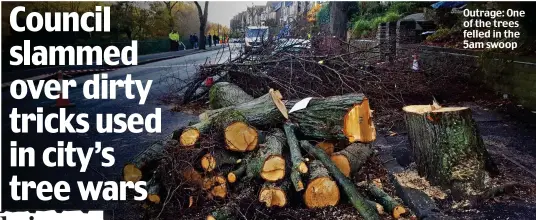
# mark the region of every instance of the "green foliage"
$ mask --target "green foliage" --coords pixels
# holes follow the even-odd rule
[[[363,20],[358,20],[354,22],[352,32],[353,36],[357,37],[361,37],[370,32],[373,28],[373,22],[369,21],[371,20],[367,20],[361,19]]]
[[[317,14],[316,16],[316,20],[317,24],[328,24],[330,19],[330,4],[324,4],[320,10]]]
[[[436,30],[436,32],[435,33],[431,35],[426,38],[427,41],[436,41],[444,39],[449,36],[453,32],[452,29],[448,28],[443,28]]]

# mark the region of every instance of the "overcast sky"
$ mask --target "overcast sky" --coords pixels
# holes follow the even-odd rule
[[[230,21],[232,17],[241,12],[246,10],[247,6],[258,5],[266,5],[266,1],[243,1],[239,2],[235,1],[212,1],[209,3],[208,14],[208,21],[218,23],[225,25],[230,26]]]

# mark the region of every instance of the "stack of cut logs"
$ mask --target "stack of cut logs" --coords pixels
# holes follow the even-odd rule
[[[357,185],[348,178],[358,170],[373,153],[370,143],[375,140],[376,132],[372,122],[368,99],[362,94],[351,94],[303,100],[284,100],[279,91],[271,89],[264,95],[254,99],[235,84],[220,82],[213,85],[209,92],[209,102],[211,109],[200,115],[200,122],[180,129],[173,138],[179,142],[179,150],[186,150],[204,147],[199,145],[204,137],[218,135],[224,140],[221,146],[212,146],[199,157],[194,168],[183,171],[183,180],[197,183],[213,199],[227,198],[229,184],[235,184],[240,181],[258,180],[264,182],[258,192],[258,201],[268,207],[283,207],[301,197],[307,207],[314,208],[338,205],[341,198],[340,193],[341,189],[348,200],[365,219],[377,219],[380,214],[387,213],[397,218],[406,212],[405,208],[382,190],[381,184],[368,183]],[[164,144],[156,143],[140,154],[124,167],[123,178],[128,181],[148,180],[149,201],[160,203],[160,184],[151,174],[164,151]],[[223,207],[212,212],[206,219],[229,219],[233,217],[232,209]],[[339,146],[343,146],[340,151],[336,151]],[[359,191],[369,196],[363,197]],[[293,107],[298,109],[289,112]],[[297,197],[290,194],[302,195]]]

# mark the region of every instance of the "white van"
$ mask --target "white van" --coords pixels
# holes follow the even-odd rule
[[[269,27],[265,26],[248,26],[245,35],[245,52],[249,52],[255,49],[262,47],[264,44],[268,42],[269,38]]]

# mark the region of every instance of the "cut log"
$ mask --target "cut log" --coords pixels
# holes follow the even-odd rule
[[[432,184],[441,186],[451,189],[454,197],[458,198],[467,196],[476,195],[484,189],[489,175],[488,171],[491,167],[486,165],[493,164],[485,147],[481,138],[476,124],[472,118],[471,110],[466,107],[435,107],[431,105],[414,105],[404,107],[406,124],[408,129],[408,134],[410,141],[412,153],[416,162],[419,174],[427,178]]]
[[[156,180],[156,176],[154,174],[153,176],[147,183],[147,195],[148,193],[147,199],[151,202],[156,203],[154,204],[159,204],[161,200],[160,193],[160,183]]]
[[[320,161],[316,160],[310,163],[311,173],[310,171],[309,181],[305,190],[304,196],[304,201],[305,205],[309,208],[320,208],[329,206],[333,206],[337,205],[340,199],[340,192],[336,182],[332,180],[330,176],[328,171]]]
[[[206,172],[210,172],[215,169],[223,165],[236,164],[240,162],[240,158],[236,155],[229,152],[223,149],[214,149],[214,151],[210,153],[205,154],[200,160],[201,166]]]
[[[370,195],[376,201],[383,206],[385,210],[393,216],[393,218],[397,219],[401,217],[401,215],[405,214],[406,212],[405,208],[399,203],[394,199],[382,190],[376,186],[377,185],[373,183],[369,183],[368,185],[367,183],[367,191]]]
[[[335,147],[334,143],[327,141],[323,141],[316,144],[318,145],[315,145],[325,151],[327,155],[330,155],[334,153]]]
[[[284,128],[285,133],[287,138],[287,142],[290,150],[290,156],[292,164],[291,175],[291,180],[294,186],[295,190],[299,192],[304,189],[304,185],[300,176],[308,172],[308,168],[302,155],[298,140],[295,135],[294,129],[293,125],[289,123],[285,123]]]
[[[208,177],[204,179],[203,184],[203,189],[207,191],[209,195],[209,197],[214,197],[223,199],[226,197],[227,193],[227,182],[225,178],[225,177],[218,175],[216,176]]]
[[[289,181],[282,181],[278,183],[273,183],[265,182],[259,193],[259,202],[264,203],[268,208],[273,207],[283,207],[287,205],[289,201],[288,202],[289,197],[288,192],[290,185]]]
[[[333,96],[325,98],[314,98],[310,100],[306,108],[290,113],[289,118],[292,122],[296,124],[303,135],[316,139],[331,140],[344,140],[352,143],[358,141],[364,143],[368,143],[374,141],[376,137],[376,133],[372,118],[368,99],[362,94],[353,93],[340,96]],[[291,101],[286,103],[287,107],[293,106],[297,101]]]
[[[285,105],[282,101],[282,97],[279,91],[271,89],[268,93],[260,97],[245,103],[234,106],[227,107],[219,109],[205,111],[204,113],[199,116],[201,121],[210,121],[210,118],[214,117],[225,111],[232,109],[241,112],[245,117],[248,123],[253,126],[258,127],[265,127],[271,125],[281,124],[288,117],[287,110]]]
[[[241,152],[254,150],[256,148],[258,140],[258,135],[256,129],[248,125],[246,119],[242,113],[233,109],[229,109],[221,112],[217,116],[213,117],[208,120],[202,121],[185,129],[182,133],[180,138],[181,142],[181,146],[190,147],[194,146],[199,140],[201,134],[208,132],[212,128],[218,131],[223,131],[226,142],[226,145],[229,150]]]
[[[242,161],[238,168],[235,170],[231,172],[227,175],[227,179],[229,183],[235,183],[239,178],[243,177],[246,172],[246,161]]]
[[[328,155],[321,149],[312,145],[307,141],[300,141],[301,147],[311,154],[316,158],[322,162],[322,163],[328,171],[340,185],[347,196],[351,203],[365,219],[379,219],[378,212],[377,214],[376,210],[369,206],[366,201],[363,197],[357,190],[353,182],[344,175],[335,165],[330,159]]]
[[[234,84],[227,82],[218,82],[213,85],[210,89],[209,94],[209,104],[211,109],[217,109],[237,105],[243,103],[248,102],[254,99],[254,98],[245,92],[238,86]]]
[[[283,179],[285,175],[285,160],[282,152],[285,145],[286,141],[283,131],[276,128],[271,130],[270,134],[266,138],[266,142],[264,145],[260,146],[255,156],[247,161],[247,167],[246,171],[248,178],[254,178],[258,176],[265,180],[270,182],[274,182]]]
[[[192,167],[190,166],[182,171],[181,174],[186,183],[190,185],[199,187],[203,187],[203,184],[204,180],[201,174]]]
[[[381,204],[375,202],[370,200],[366,200],[366,201],[369,205],[370,206],[374,209],[376,210],[379,215],[383,215],[385,213],[384,208]]]
[[[163,141],[159,141],[153,144],[143,151],[136,156],[129,162],[123,167],[123,179],[126,181],[131,181],[135,183],[145,177],[149,178],[151,175],[144,176],[144,172],[145,173],[151,174],[154,169],[158,166],[158,162],[165,156],[164,152],[166,144],[169,144],[168,141],[175,142],[174,140],[167,140]]]
[[[370,146],[370,144],[354,143],[348,146],[343,150],[332,154],[330,158],[333,162],[346,177],[350,177],[351,173],[356,173],[373,153],[373,151]]]
[[[236,219],[233,215],[233,211],[231,206],[225,205],[213,211],[207,216],[206,220],[232,220]]]

